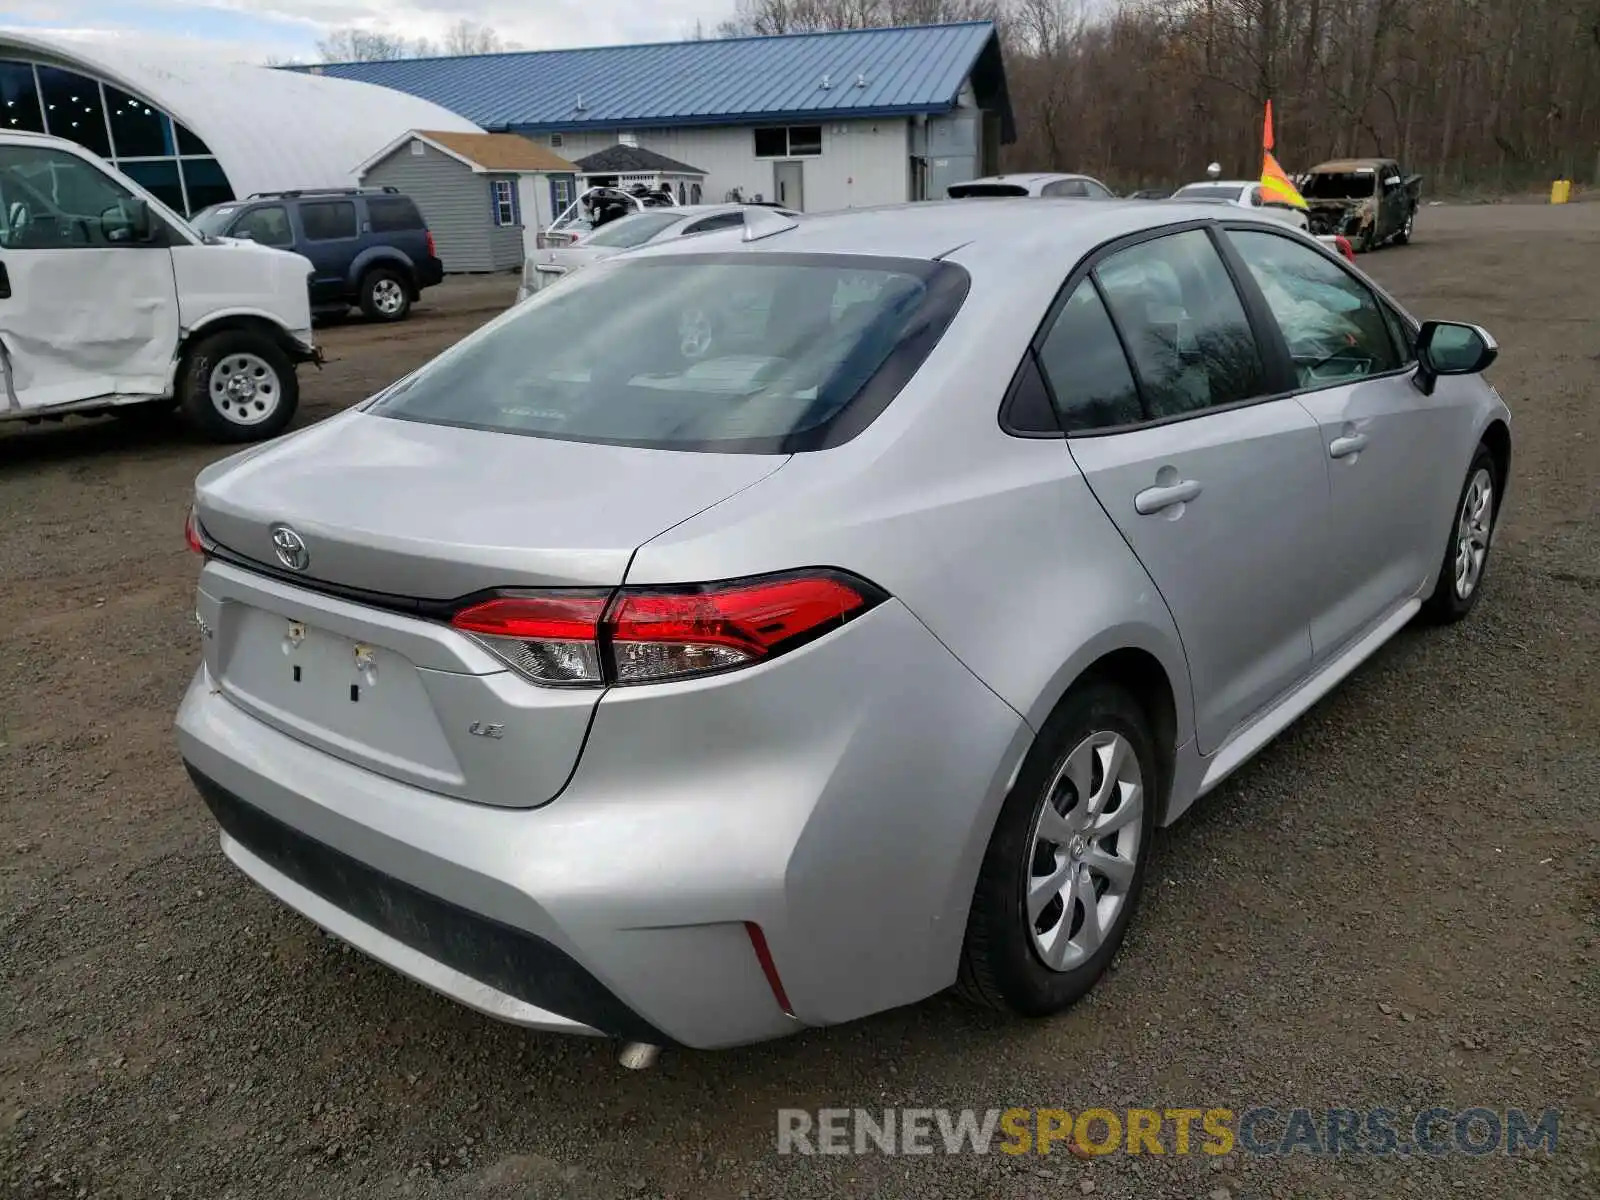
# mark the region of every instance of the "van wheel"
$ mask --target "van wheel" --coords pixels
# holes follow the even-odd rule
[[[364,275],[360,284],[359,301],[363,313],[368,319],[388,322],[402,320],[408,315],[411,304],[411,292],[408,284],[400,274],[387,268],[375,268]]]
[[[1072,689],[1045,724],[1001,810],[984,859],[969,916],[956,990],[971,1001],[1023,1016],[1047,1016],[1069,1007],[1094,986],[1119,948],[1141,893],[1160,789],[1153,738],[1141,707],[1127,691],[1111,683],[1095,682]]]
[[[187,352],[180,373],[180,402],[187,418],[211,440],[223,442],[252,442],[274,437],[288,425],[298,405],[298,382],[293,363],[270,336],[250,330],[225,330],[201,339]]]

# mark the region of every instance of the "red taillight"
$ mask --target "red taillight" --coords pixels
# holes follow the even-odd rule
[[[204,555],[208,550],[208,541],[200,524],[196,510],[191,508],[186,519],[184,533],[186,545],[190,551]]]
[[[1336,246],[1342,256],[1348,261],[1352,263],[1356,261],[1355,255],[1352,244],[1347,238],[1342,235],[1335,235]]]
[[[465,608],[452,619],[452,626],[476,637],[489,649],[534,681],[554,685],[632,684],[654,682],[723,671],[772,658],[829,631],[870,609],[884,597],[876,588],[839,572],[818,570],[698,586],[666,588],[623,588],[613,596],[592,592],[543,592],[503,596]]]
[[[426,233],[426,250],[429,257],[437,257],[436,245],[434,237],[430,229]]]
[[[476,636],[486,647],[534,681],[551,685],[595,685],[603,682],[599,644],[600,621],[610,597],[610,592],[554,592],[501,597],[471,606],[455,614],[451,626]]]

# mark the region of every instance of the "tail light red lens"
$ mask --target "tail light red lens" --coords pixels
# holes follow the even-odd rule
[[[204,532],[195,509],[191,508],[186,519],[184,535],[187,548],[191,551],[202,555],[208,552],[209,543]]]
[[[430,229],[426,233],[426,251],[429,257],[437,257],[436,245],[434,237]]]
[[[624,588],[612,595],[589,592],[544,592],[503,596],[463,609],[451,620],[454,627],[470,634],[514,668],[535,682],[558,686],[649,683],[715,673],[769,660],[828,632],[871,609],[886,597],[875,586],[841,572],[812,570],[705,585],[668,588]]]
[[[1348,239],[1342,235],[1335,235],[1336,246],[1342,256],[1348,261],[1352,263],[1356,261],[1354,250],[1352,245]]]

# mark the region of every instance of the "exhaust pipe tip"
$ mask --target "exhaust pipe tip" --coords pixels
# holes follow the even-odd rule
[[[638,1042],[627,1042],[620,1050],[618,1061],[623,1068],[631,1070],[645,1070],[656,1064],[662,1048],[653,1044]]]

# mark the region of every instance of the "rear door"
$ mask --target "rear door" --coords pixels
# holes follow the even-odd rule
[[[1309,626],[1322,573],[1319,542],[1329,505],[1317,425],[1293,398],[1268,398],[1269,374],[1251,319],[1206,228],[1188,228],[1113,248],[1077,286],[1038,349],[1077,463],[1101,504],[1149,573],[1178,625],[1191,673],[1200,750],[1212,754],[1249,718],[1306,676],[1313,660]]]
[[[0,407],[45,408],[111,395],[158,395],[164,392],[178,341],[179,313],[168,231],[158,215],[151,213],[157,232],[153,242],[134,242],[129,212],[135,194],[93,162],[57,147],[42,144],[0,145],[0,334],[9,368]]]
[[[300,252],[312,261],[311,299],[314,304],[335,303],[345,299],[349,283],[349,274],[360,245],[359,226],[355,203],[352,199],[304,200],[295,209],[302,234]]]
[[[1464,463],[1457,463],[1463,439],[1471,436],[1469,412],[1438,391],[1427,397],[1413,385],[1414,355],[1394,337],[1394,318],[1370,288],[1341,264],[1281,233],[1236,227],[1225,234],[1261,292],[1279,330],[1292,365],[1300,403],[1318,423],[1320,448],[1330,495],[1330,521],[1320,541],[1330,572],[1311,626],[1316,660],[1324,661],[1407,602],[1423,583],[1440,554],[1438,519],[1453,497]],[[1433,481],[1449,480],[1449,497],[1441,498]]]

